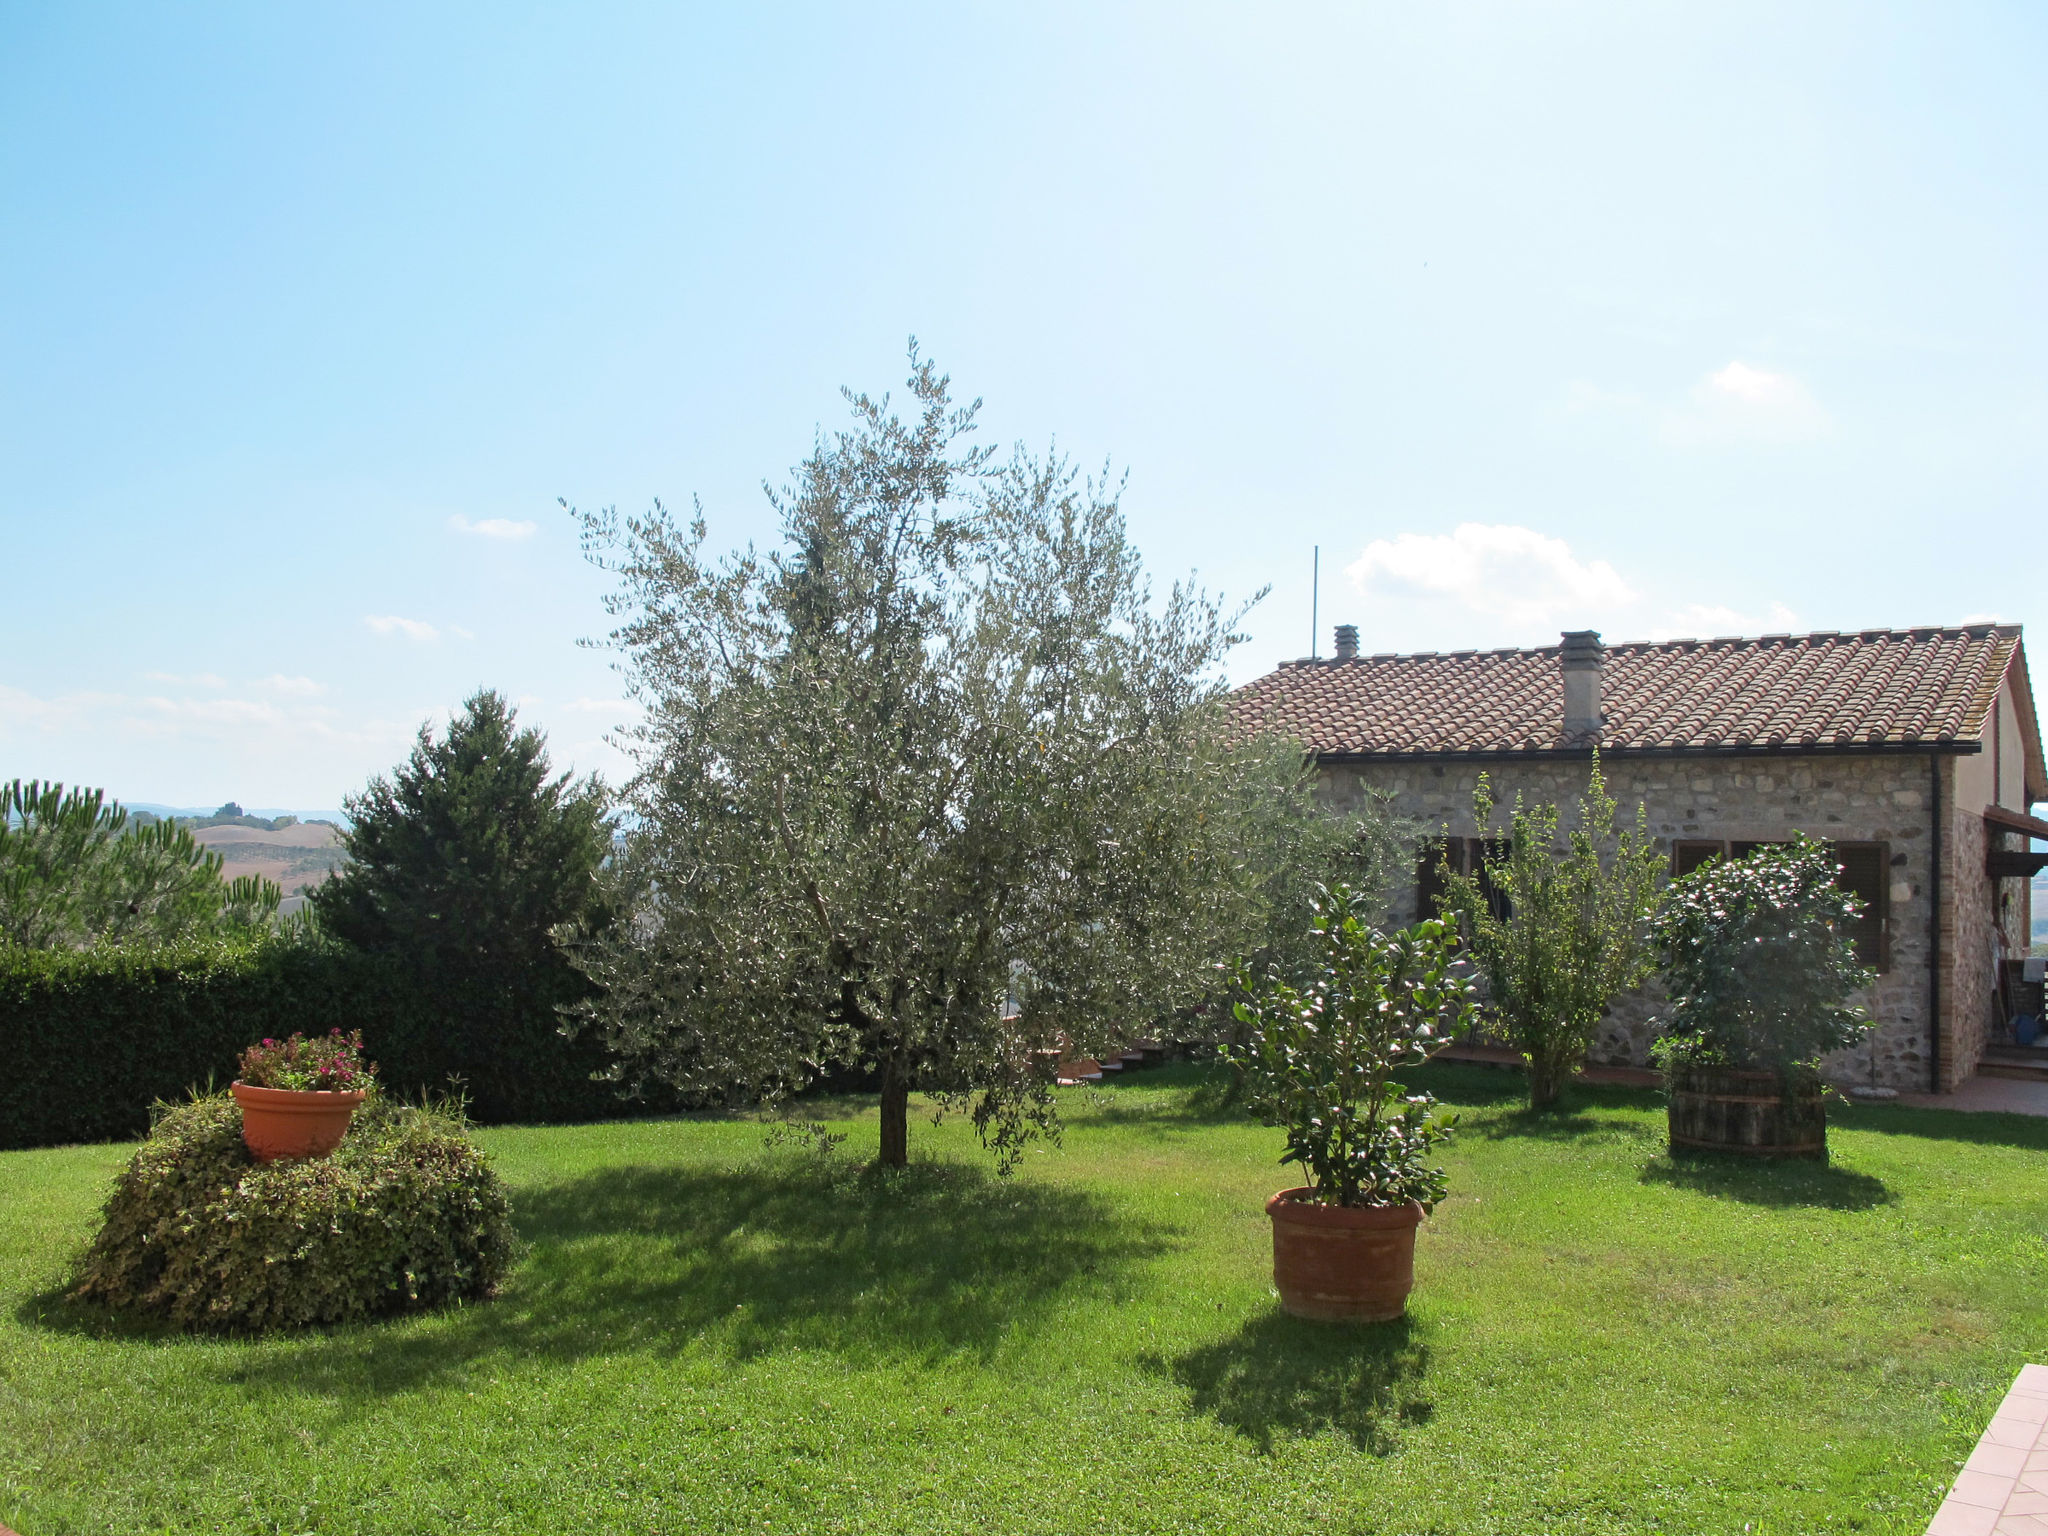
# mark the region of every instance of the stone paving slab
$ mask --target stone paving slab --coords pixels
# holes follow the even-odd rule
[[[2024,1366],[1927,1529],[1927,1536],[2048,1536],[2048,1366],[2029,1364]]]

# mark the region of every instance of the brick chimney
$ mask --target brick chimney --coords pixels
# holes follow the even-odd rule
[[[1572,734],[1598,733],[1603,725],[1601,676],[1605,650],[1597,631],[1562,632],[1561,658],[1564,692],[1563,730]]]
[[[1335,627],[1335,659],[1342,660],[1356,659],[1358,655],[1358,632],[1355,625],[1343,624]]]

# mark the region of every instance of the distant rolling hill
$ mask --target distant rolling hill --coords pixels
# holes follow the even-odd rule
[[[276,882],[290,898],[323,880],[346,860],[336,826],[322,822],[307,822],[272,831],[229,825],[195,829],[195,839],[224,858],[223,879],[255,874]]]

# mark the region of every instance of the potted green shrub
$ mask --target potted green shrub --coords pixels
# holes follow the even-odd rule
[[[1242,1074],[1249,1106],[1288,1135],[1282,1162],[1300,1164],[1310,1182],[1275,1194],[1266,1206],[1273,1227],[1275,1284],[1286,1312],[1318,1320],[1383,1320],[1401,1316],[1412,1287],[1416,1228],[1445,1192],[1445,1172],[1427,1161],[1430,1148],[1449,1134],[1452,1117],[1437,1115],[1429,1095],[1406,1092],[1392,1074],[1424,1061],[1471,1021],[1474,990],[1454,966],[1455,932],[1434,918],[1391,934],[1374,927],[1367,898],[1342,887],[1319,895],[1313,920],[1314,962],[1299,982],[1272,970],[1257,979],[1240,967],[1235,1015],[1244,1029],[1229,1053]]]
[[[1653,926],[1672,1006],[1661,1022],[1656,1057],[1667,1075],[1669,1139],[1673,1150],[1714,1149],[1766,1155],[1826,1157],[1825,1107],[1818,1067],[1822,1056],[1860,1041],[1870,1028],[1866,1014],[1848,1000],[1874,976],[1857,959],[1849,936],[1862,904],[1836,884],[1838,868],[1825,843],[1800,833],[1789,843],[1765,846],[1737,860],[1712,860],[1670,886]]]
[[[242,1113],[244,1141],[253,1157],[265,1163],[281,1158],[320,1158],[331,1154],[346,1133],[353,1114],[374,1087],[376,1066],[363,1063],[361,1031],[345,1035],[337,1028],[327,1036],[308,1039],[298,1032],[282,1041],[270,1037],[244,1050],[231,1092]]]

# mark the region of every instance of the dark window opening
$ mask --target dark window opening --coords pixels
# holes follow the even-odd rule
[[[1761,849],[1779,846],[1786,840],[1749,840],[1747,841],[1732,841],[1729,845],[1729,856],[1731,860],[1744,858]]]
[[[1677,840],[1672,843],[1672,862],[1671,871],[1673,878],[1680,878],[1692,872],[1711,859],[1721,857],[1724,853],[1724,845],[1718,841],[1694,840]]]
[[[1507,922],[1512,915],[1512,903],[1507,894],[1495,886],[1488,863],[1505,863],[1510,856],[1512,845],[1509,839],[1490,839],[1474,838],[1467,840],[1467,856],[1471,870],[1476,876],[1489,909],[1497,920]]]
[[[1417,868],[1417,921],[1440,916],[1439,902],[1448,890],[1442,875],[1447,854],[1450,867],[1454,872],[1462,872],[1463,839],[1433,838],[1424,841],[1419,849]]]

